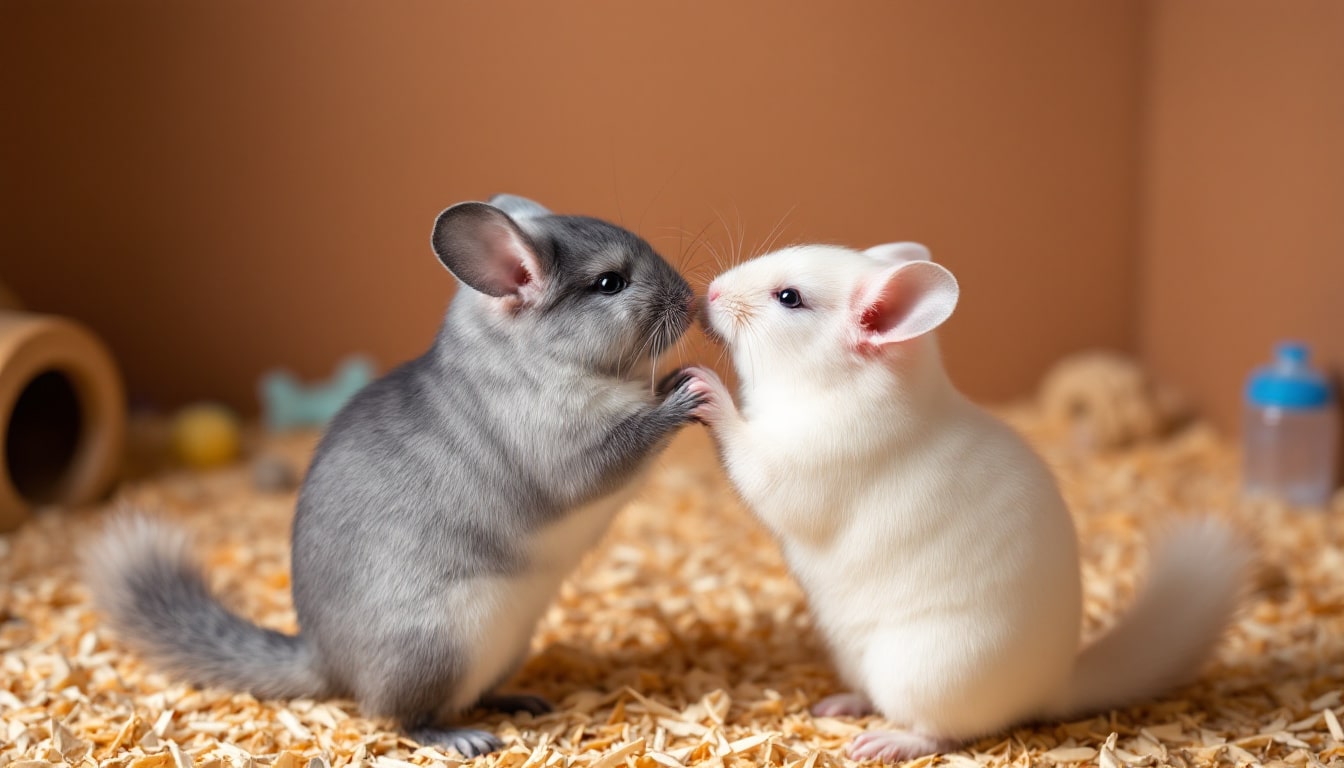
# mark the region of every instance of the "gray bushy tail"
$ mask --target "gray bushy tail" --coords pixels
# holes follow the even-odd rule
[[[112,522],[85,554],[84,575],[99,608],[105,612],[121,638],[159,667],[183,680],[203,686],[216,686],[249,692],[260,698],[319,697],[329,688],[316,669],[313,652],[301,636],[292,636],[258,626],[227,610],[209,590],[201,566],[191,553],[185,533],[145,517],[125,516]]]

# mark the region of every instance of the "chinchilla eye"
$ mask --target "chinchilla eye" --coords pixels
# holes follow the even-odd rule
[[[802,297],[800,293],[797,289],[791,288],[786,288],[777,292],[775,296],[779,303],[785,307],[790,309],[803,307]]]
[[[599,275],[592,288],[603,294],[609,295],[618,293],[627,287],[627,282],[623,276],[615,272],[607,272]]]

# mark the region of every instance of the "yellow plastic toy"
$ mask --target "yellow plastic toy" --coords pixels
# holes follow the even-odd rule
[[[222,466],[233,462],[240,456],[241,436],[239,421],[233,412],[221,405],[209,403],[200,403],[185,407],[175,415],[172,427],[172,443],[174,451],[180,460],[189,466],[200,469]]]

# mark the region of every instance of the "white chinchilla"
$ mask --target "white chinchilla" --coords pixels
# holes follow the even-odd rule
[[[819,715],[862,714],[874,709],[906,730],[864,732],[849,747],[854,759],[903,759],[945,750],[1031,719],[1082,715],[1156,696],[1195,676],[1236,609],[1252,557],[1250,546],[1229,526],[1210,518],[1173,523],[1153,553],[1148,581],[1121,622],[1080,653],[1082,589],[1075,529],[1050,470],[1015,431],[959,394],[944,370],[933,331],[951,315],[960,293],[956,279],[918,244],[896,243],[862,251],[816,245],[791,247],[744,263],[713,280],[708,293],[706,325],[728,345],[740,378],[740,406],[708,370],[698,369],[690,388],[707,398],[696,414],[711,430],[736,489],[779,540],[792,571],[804,587],[842,678],[856,692],[828,698],[814,708]]]

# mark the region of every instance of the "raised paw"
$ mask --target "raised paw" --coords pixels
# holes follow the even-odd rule
[[[670,384],[671,388],[663,398],[660,408],[663,412],[671,416],[680,424],[695,420],[695,412],[704,402],[703,396],[693,391],[691,387],[698,380],[690,368],[683,368],[676,372],[671,379]]]
[[[843,693],[826,697],[814,705],[811,709],[812,715],[820,717],[860,717],[870,714],[874,711],[872,703],[863,694],[853,693]]]
[[[688,378],[685,384],[687,391],[700,398],[691,415],[694,420],[712,426],[732,403],[731,396],[726,387],[714,371],[698,366],[691,366],[683,369]]]
[[[497,751],[503,748],[503,741],[494,734],[484,730],[468,728],[444,728],[428,727],[414,730],[408,733],[411,738],[423,745],[430,745],[455,750],[465,758],[471,758]]]
[[[553,704],[539,696],[528,694],[504,694],[502,695],[485,695],[477,703],[477,707],[485,710],[507,714],[526,713],[536,716],[544,715],[554,710]]]
[[[684,366],[673,370],[660,379],[654,389],[655,394],[661,397],[665,397],[680,387],[684,385],[689,377],[688,372],[688,367]]]
[[[945,752],[955,748],[955,744],[947,741],[907,731],[867,731],[856,736],[848,747],[849,758],[856,760],[875,760],[883,762],[897,762]]]

